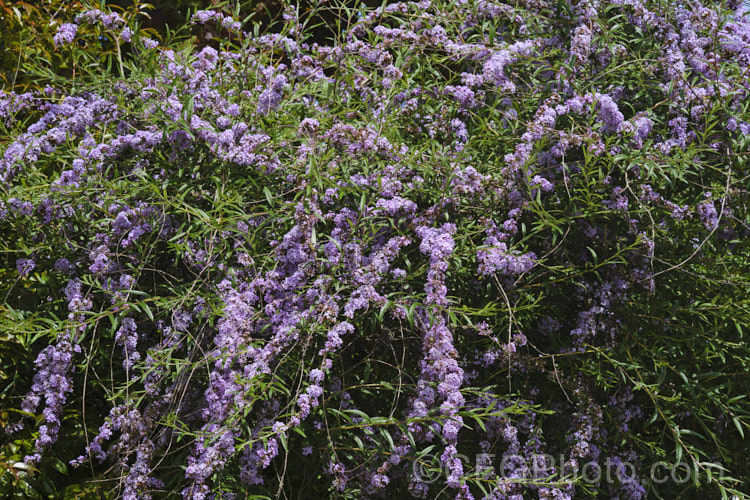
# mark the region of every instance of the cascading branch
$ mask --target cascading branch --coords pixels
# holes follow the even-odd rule
[[[479,1],[396,3],[352,16],[338,40],[314,44],[307,21],[289,7],[277,32],[253,36],[225,11],[197,11],[191,29],[215,35],[206,47],[188,41],[160,48],[131,19],[98,10],[85,11],[53,36],[65,56],[83,58],[93,48],[76,46],[76,39],[99,28],[117,40],[122,76],[101,87],[85,74],[71,82],[52,81],[41,93],[4,93],[0,101],[3,140],[0,161],[3,321],[40,334],[28,347],[38,357],[20,370],[3,396],[5,439],[26,454],[22,475],[48,474],[59,494],[65,484],[134,499],[180,492],[184,498],[238,498],[246,496],[477,498],[670,498],[679,493],[744,498],[750,481],[744,432],[750,424],[748,353],[744,335],[750,325],[748,188],[750,20],[738,3],[592,2],[521,1],[510,4]]]

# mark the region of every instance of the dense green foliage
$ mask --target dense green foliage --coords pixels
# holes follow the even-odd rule
[[[349,498],[749,498],[750,412],[750,238],[750,19],[736,3],[645,1],[441,1],[354,8],[332,3],[287,5],[277,23],[254,22],[255,2],[192,12],[189,23],[160,31],[144,27],[145,3],[116,7],[60,3],[3,13],[3,43],[20,51],[16,65],[4,54],[6,90],[0,97],[0,417],[0,495],[22,497]]]

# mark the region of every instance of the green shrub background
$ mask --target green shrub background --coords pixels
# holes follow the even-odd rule
[[[729,4],[695,3],[718,14],[693,20],[715,79],[696,70],[692,59],[675,79],[660,24],[637,26],[637,8],[603,1],[592,16],[591,48],[609,55],[582,60],[568,54],[584,3],[517,1],[495,16],[479,15],[492,2],[436,2],[388,10],[332,2],[282,6],[252,2],[213,8],[241,23],[245,34],[211,25],[163,25],[145,15],[186,16],[207,5],[196,2],[85,6],[75,2],[0,3],[0,54],[5,103],[28,91],[36,104],[2,115],[0,130],[3,173],[0,233],[0,352],[1,404],[0,494],[22,498],[196,497],[207,491],[221,498],[342,498],[418,496],[427,483],[429,498],[487,496],[503,482],[487,476],[474,457],[488,451],[500,458],[516,445],[499,429],[514,428],[520,449],[594,460],[588,446],[638,465],[642,494],[623,481],[595,485],[554,474],[514,483],[507,494],[538,498],[748,498],[749,359],[746,335],[750,328],[749,133],[747,51],[727,46]],[[49,347],[70,350],[72,369],[55,442],[39,446],[40,428],[50,423],[41,406],[33,413],[21,410],[39,370],[34,360]],[[48,133],[43,106],[59,104],[69,97],[107,102],[83,133],[72,133],[32,158],[9,161],[14,143]],[[487,60],[514,42],[554,35],[558,40],[512,56],[503,73],[515,90],[486,82],[474,86],[475,105],[463,106],[455,90],[468,75],[489,74]],[[57,47],[52,39],[61,25],[92,7],[120,13],[134,37],[126,43],[120,31],[81,23],[74,43]],[[60,180],[91,143],[109,145],[136,131],[158,136],[104,155],[77,183],[60,187]],[[437,401],[423,417],[413,407],[427,385],[437,392],[454,359],[461,368],[463,403],[447,410]],[[384,248],[379,238],[405,238],[383,273],[330,258],[331,245],[373,256]],[[201,131],[222,129],[220,118],[229,116],[258,136],[246,159]],[[280,339],[272,307],[295,311],[294,341],[280,340],[269,370],[248,375],[253,355]],[[239,327],[238,344],[220,342],[238,303],[248,303],[253,279],[263,279],[268,292]],[[507,220],[512,227],[502,253],[523,270],[482,272],[487,252],[501,247],[487,238]],[[80,458],[118,413],[137,412],[132,423],[113,429],[107,460]],[[217,380],[236,384],[219,421],[201,413]],[[650,466],[686,463],[695,473],[688,484],[652,481]],[[685,14],[668,1],[648,1],[642,5],[679,34]],[[295,426],[314,369],[326,372],[320,403]],[[129,232],[114,230],[122,208],[137,209],[144,232],[125,245]],[[249,450],[270,455],[261,485],[245,480]],[[346,306],[362,289],[368,271],[380,296],[346,317]],[[138,357],[129,368],[121,336],[128,318],[138,326]],[[608,130],[601,102],[612,93],[627,129]],[[566,103],[569,95],[601,97],[545,122],[547,109]],[[390,182],[399,185],[398,197],[414,204],[413,212],[386,209]],[[425,228],[450,238],[448,257],[431,250]],[[193,472],[211,447],[220,450],[206,478]],[[450,349],[431,354],[440,324],[450,331]],[[72,306],[69,285],[76,278],[90,307]],[[289,264],[285,245],[307,247],[304,264]],[[344,320],[354,328],[330,349],[330,332]],[[419,32],[416,42],[390,35],[374,26]],[[650,118],[651,132],[637,145],[637,119]],[[428,30],[440,24],[449,42],[477,50],[466,54]],[[218,65],[202,70],[206,48],[218,50]],[[574,142],[561,158],[550,152],[564,137]],[[74,275],[62,271],[55,263],[62,257],[78,264]],[[352,48],[357,40],[365,46],[328,54],[313,44]],[[460,420],[458,438],[447,438],[446,424]],[[92,272],[100,253],[113,265]],[[685,117],[688,136],[679,136],[677,117]],[[26,274],[18,262],[31,258],[36,266]],[[316,294],[330,299],[330,310],[310,298]],[[463,461],[460,474],[441,462]],[[352,214],[342,237],[341,214]],[[436,482],[415,481],[415,470]],[[123,274],[134,281],[116,290]],[[232,433],[230,446],[215,438]],[[275,91],[276,74],[288,75]]]

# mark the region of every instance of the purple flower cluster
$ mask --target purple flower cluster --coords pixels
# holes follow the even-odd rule
[[[453,251],[455,243],[452,237],[456,230],[455,224],[444,224],[439,228],[421,226],[416,228],[416,233],[421,238],[420,248],[421,252],[429,256],[429,268],[425,290],[427,294],[426,303],[441,306],[447,306],[447,287],[445,283],[445,277],[448,266],[448,259]]]
[[[20,276],[20,277],[24,277],[28,276],[30,272],[36,268],[36,262],[32,259],[18,259],[16,262],[16,268]]]
[[[45,422],[38,428],[39,436],[35,441],[36,453],[25,458],[26,462],[35,463],[39,461],[43,452],[56,442],[60,430],[62,411],[68,395],[73,389],[72,373],[74,369],[73,355],[82,352],[76,338],[86,329],[82,313],[92,308],[92,301],[82,293],[82,284],[76,280],[71,280],[65,290],[69,311],[68,324],[57,336],[56,343],[45,347],[35,360],[36,371],[31,388],[22,405],[22,410],[33,414],[44,398],[45,407],[42,413]]]
[[[505,49],[500,50],[491,55],[484,64],[483,70],[485,81],[494,83],[502,92],[513,93],[516,91],[516,85],[506,76],[506,67],[513,63],[522,57],[531,55],[532,51],[537,44],[532,41],[521,41],[510,45]]]
[[[506,243],[497,241],[497,238],[491,237],[484,242],[489,248],[481,249],[477,251],[477,259],[479,263],[479,267],[478,271],[480,275],[491,275],[498,272],[504,275],[511,276],[515,276],[523,274],[529,271],[535,265],[536,255],[532,252],[521,254],[512,252],[508,250]]]
[[[108,30],[112,30],[117,28],[121,28],[125,23],[125,20],[118,13],[114,12],[106,13],[98,9],[90,9],[79,14],[76,18],[76,23],[81,24],[86,23],[90,24],[101,23],[104,28]]]
[[[61,25],[57,33],[54,35],[53,40],[56,46],[59,47],[63,45],[67,45],[72,43],[76,35],[78,29],[78,25],[73,23],[68,23]]]
[[[115,341],[123,347],[123,355],[124,357],[123,366],[127,371],[135,365],[140,358],[140,355],[136,349],[138,338],[135,321],[131,318],[127,316],[123,321],[121,326],[116,333],[115,337]]]
[[[192,22],[198,24],[204,24],[213,21],[222,27],[228,29],[235,31],[239,31],[241,27],[241,23],[236,21],[231,17],[222,15],[220,12],[211,10],[202,10],[195,12],[191,19]]]
[[[707,230],[715,230],[719,225],[719,217],[714,203],[712,202],[710,193],[705,193],[704,196],[706,200],[698,204],[696,210],[701,221]]]

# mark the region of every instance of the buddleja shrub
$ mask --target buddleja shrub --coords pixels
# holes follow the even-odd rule
[[[186,40],[163,48],[123,18],[91,9],[57,32],[60,49],[83,61],[92,54],[75,45],[82,25],[100,27],[123,45],[122,75],[103,84],[96,71],[56,83],[43,93],[3,95],[2,224],[3,327],[36,356],[33,366],[19,361],[3,400],[7,463],[3,486],[10,493],[20,479],[53,478],[53,494],[89,492],[119,497],[252,498],[395,497],[454,498],[746,498],[750,376],[745,335],[750,327],[748,186],[750,22],[737,3],[545,2],[506,3],[478,1],[394,3],[377,10],[339,10],[341,36],[323,45],[308,39],[311,30],[290,6],[274,32],[252,32],[227,11],[198,11],[189,22],[209,46]]]

